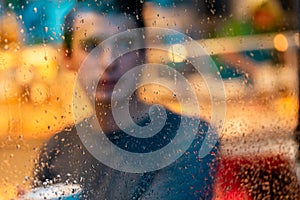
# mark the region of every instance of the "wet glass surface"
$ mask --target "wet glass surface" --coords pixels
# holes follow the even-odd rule
[[[72,0],[46,1],[0,0],[0,157],[2,161],[0,165],[0,199],[15,199],[37,187],[51,185],[55,183],[73,184],[83,188],[83,194],[91,198],[105,198],[100,191],[108,190],[105,194],[108,199],[129,199],[140,197],[144,199],[166,198],[173,199],[188,198],[182,194],[191,194],[190,198],[201,199],[300,199],[299,178],[299,138],[296,137],[299,107],[298,53],[299,45],[299,3],[295,0],[200,1],[194,0],[153,0],[124,2],[117,0],[76,1]],[[141,156],[131,160],[124,156],[123,151],[140,154],[157,152],[155,159]],[[103,141],[94,136],[100,133],[110,134],[106,139],[119,148],[115,150],[110,146],[108,152]],[[90,197],[88,184],[98,184],[95,195]],[[209,145],[208,153],[202,156],[201,149],[206,141]],[[128,166],[138,171],[136,176],[127,175]],[[161,188],[175,188],[167,198]],[[106,152],[105,163],[99,155],[98,151]],[[140,185],[140,179],[149,181],[149,185]],[[47,173],[41,174],[44,169],[50,170],[48,178]],[[110,179],[103,178],[101,174],[109,174]],[[120,194],[114,193],[114,186],[120,190]],[[134,28],[145,28],[135,33]],[[128,189],[122,183],[128,180]],[[143,160],[153,164],[140,164]],[[74,128],[85,133],[75,133]],[[180,129],[185,134],[178,137]],[[52,143],[57,154],[53,154]],[[144,193],[134,187],[141,187]],[[176,185],[171,181],[180,181]],[[164,176],[173,177],[167,180]],[[69,171],[59,165],[66,166]]]

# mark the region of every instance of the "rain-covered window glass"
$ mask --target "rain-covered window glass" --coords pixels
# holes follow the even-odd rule
[[[32,199],[118,199],[122,200],[141,199],[210,199],[215,200],[300,199],[299,108],[299,5],[298,0],[140,0],[132,1],[108,0],[0,0],[0,159],[0,200],[13,199],[27,200]]]

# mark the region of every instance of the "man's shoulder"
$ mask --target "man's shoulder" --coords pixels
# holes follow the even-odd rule
[[[169,120],[166,122],[169,122],[171,125],[183,123],[180,125],[188,127],[192,125],[197,127],[198,129],[198,133],[204,133],[208,130],[211,125],[210,123],[203,119],[199,116],[191,116],[185,115],[168,110],[166,110],[167,115]]]
[[[56,149],[62,149],[67,146],[72,146],[72,145],[77,143],[80,142],[80,141],[77,134],[76,127],[74,126],[70,127],[68,127],[63,130],[62,131],[57,133],[53,136],[46,142],[44,143],[43,148],[44,151],[52,151]]]

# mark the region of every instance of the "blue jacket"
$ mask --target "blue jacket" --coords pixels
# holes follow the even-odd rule
[[[90,154],[83,144],[81,139],[78,135],[75,127],[68,131],[64,131],[54,136],[43,148],[35,172],[37,187],[43,183],[50,180],[56,183],[62,182],[77,183],[83,187],[82,199],[120,199],[124,200],[129,199],[184,199],[188,200],[193,199],[212,199],[214,177],[216,170],[216,156],[218,151],[217,145],[213,147],[211,152],[202,159],[198,157],[198,152],[206,135],[208,128],[208,124],[200,119],[197,133],[190,147],[175,161],[169,165],[161,169],[154,171],[143,173],[134,173],[122,172],[111,168],[103,164]],[[128,151],[133,151],[140,152],[143,150],[150,152],[160,148],[169,143],[174,137],[181,122],[182,117],[167,110],[167,118],[164,126],[162,130],[151,138],[138,139],[127,135],[120,131],[107,134],[111,142],[120,147]],[[144,120],[141,125],[146,124],[148,120]]]

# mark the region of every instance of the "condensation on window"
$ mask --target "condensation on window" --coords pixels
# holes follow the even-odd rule
[[[49,195],[48,186],[62,183],[66,191],[80,191],[81,198],[101,199],[103,194],[116,199],[149,198],[165,198],[159,188],[160,184],[169,188],[177,188],[163,178],[157,178],[154,173],[165,173],[163,169],[179,164],[177,169],[164,174],[173,177],[167,180],[192,183],[188,188],[183,182],[168,198],[172,199],[181,198],[183,194],[194,193],[184,198],[224,200],[229,199],[300,199],[299,112],[299,57],[299,3],[295,0],[248,0],[244,1],[208,0],[141,0],[129,2],[101,0],[72,0],[50,1],[0,0],[0,156],[3,160],[0,164],[0,199],[27,199],[37,187],[39,195]],[[183,153],[168,164],[163,163],[171,157],[168,152],[159,159],[154,159],[158,164],[151,173],[146,170],[143,177],[149,185],[139,185],[139,176],[128,177],[128,189],[112,170],[102,171],[98,166],[111,167],[108,163],[102,162],[92,150],[99,146],[99,139],[92,139],[100,131],[112,133],[107,139],[121,150],[132,150],[134,155],[144,153],[149,154],[175,144],[180,124],[183,130],[190,130],[196,134],[186,149],[176,149],[172,152]],[[108,181],[99,175],[108,173],[112,184],[121,191],[116,195],[111,186],[105,185],[106,193],[87,185]],[[201,157],[198,142],[207,141],[209,150]],[[183,159],[193,153],[198,156],[196,164]],[[199,167],[198,174],[188,170],[189,165]],[[165,126],[167,135],[153,133]],[[193,128],[194,122],[183,124],[187,120],[196,119],[200,122]],[[87,132],[72,139],[75,130]],[[126,160],[116,171],[122,171],[130,160]],[[64,162],[52,163],[56,159],[65,160],[67,168],[62,166]],[[197,186],[197,175],[206,180]],[[137,170],[144,165],[138,162],[133,169]],[[63,198],[65,194],[56,191],[57,187],[53,189]],[[149,163],[148,170],[155,164]],[[110,157],[119,161],[116,155]],[[93,195],[88,193],[97,190]],[[190,138],[187,134],[183,139]]]

